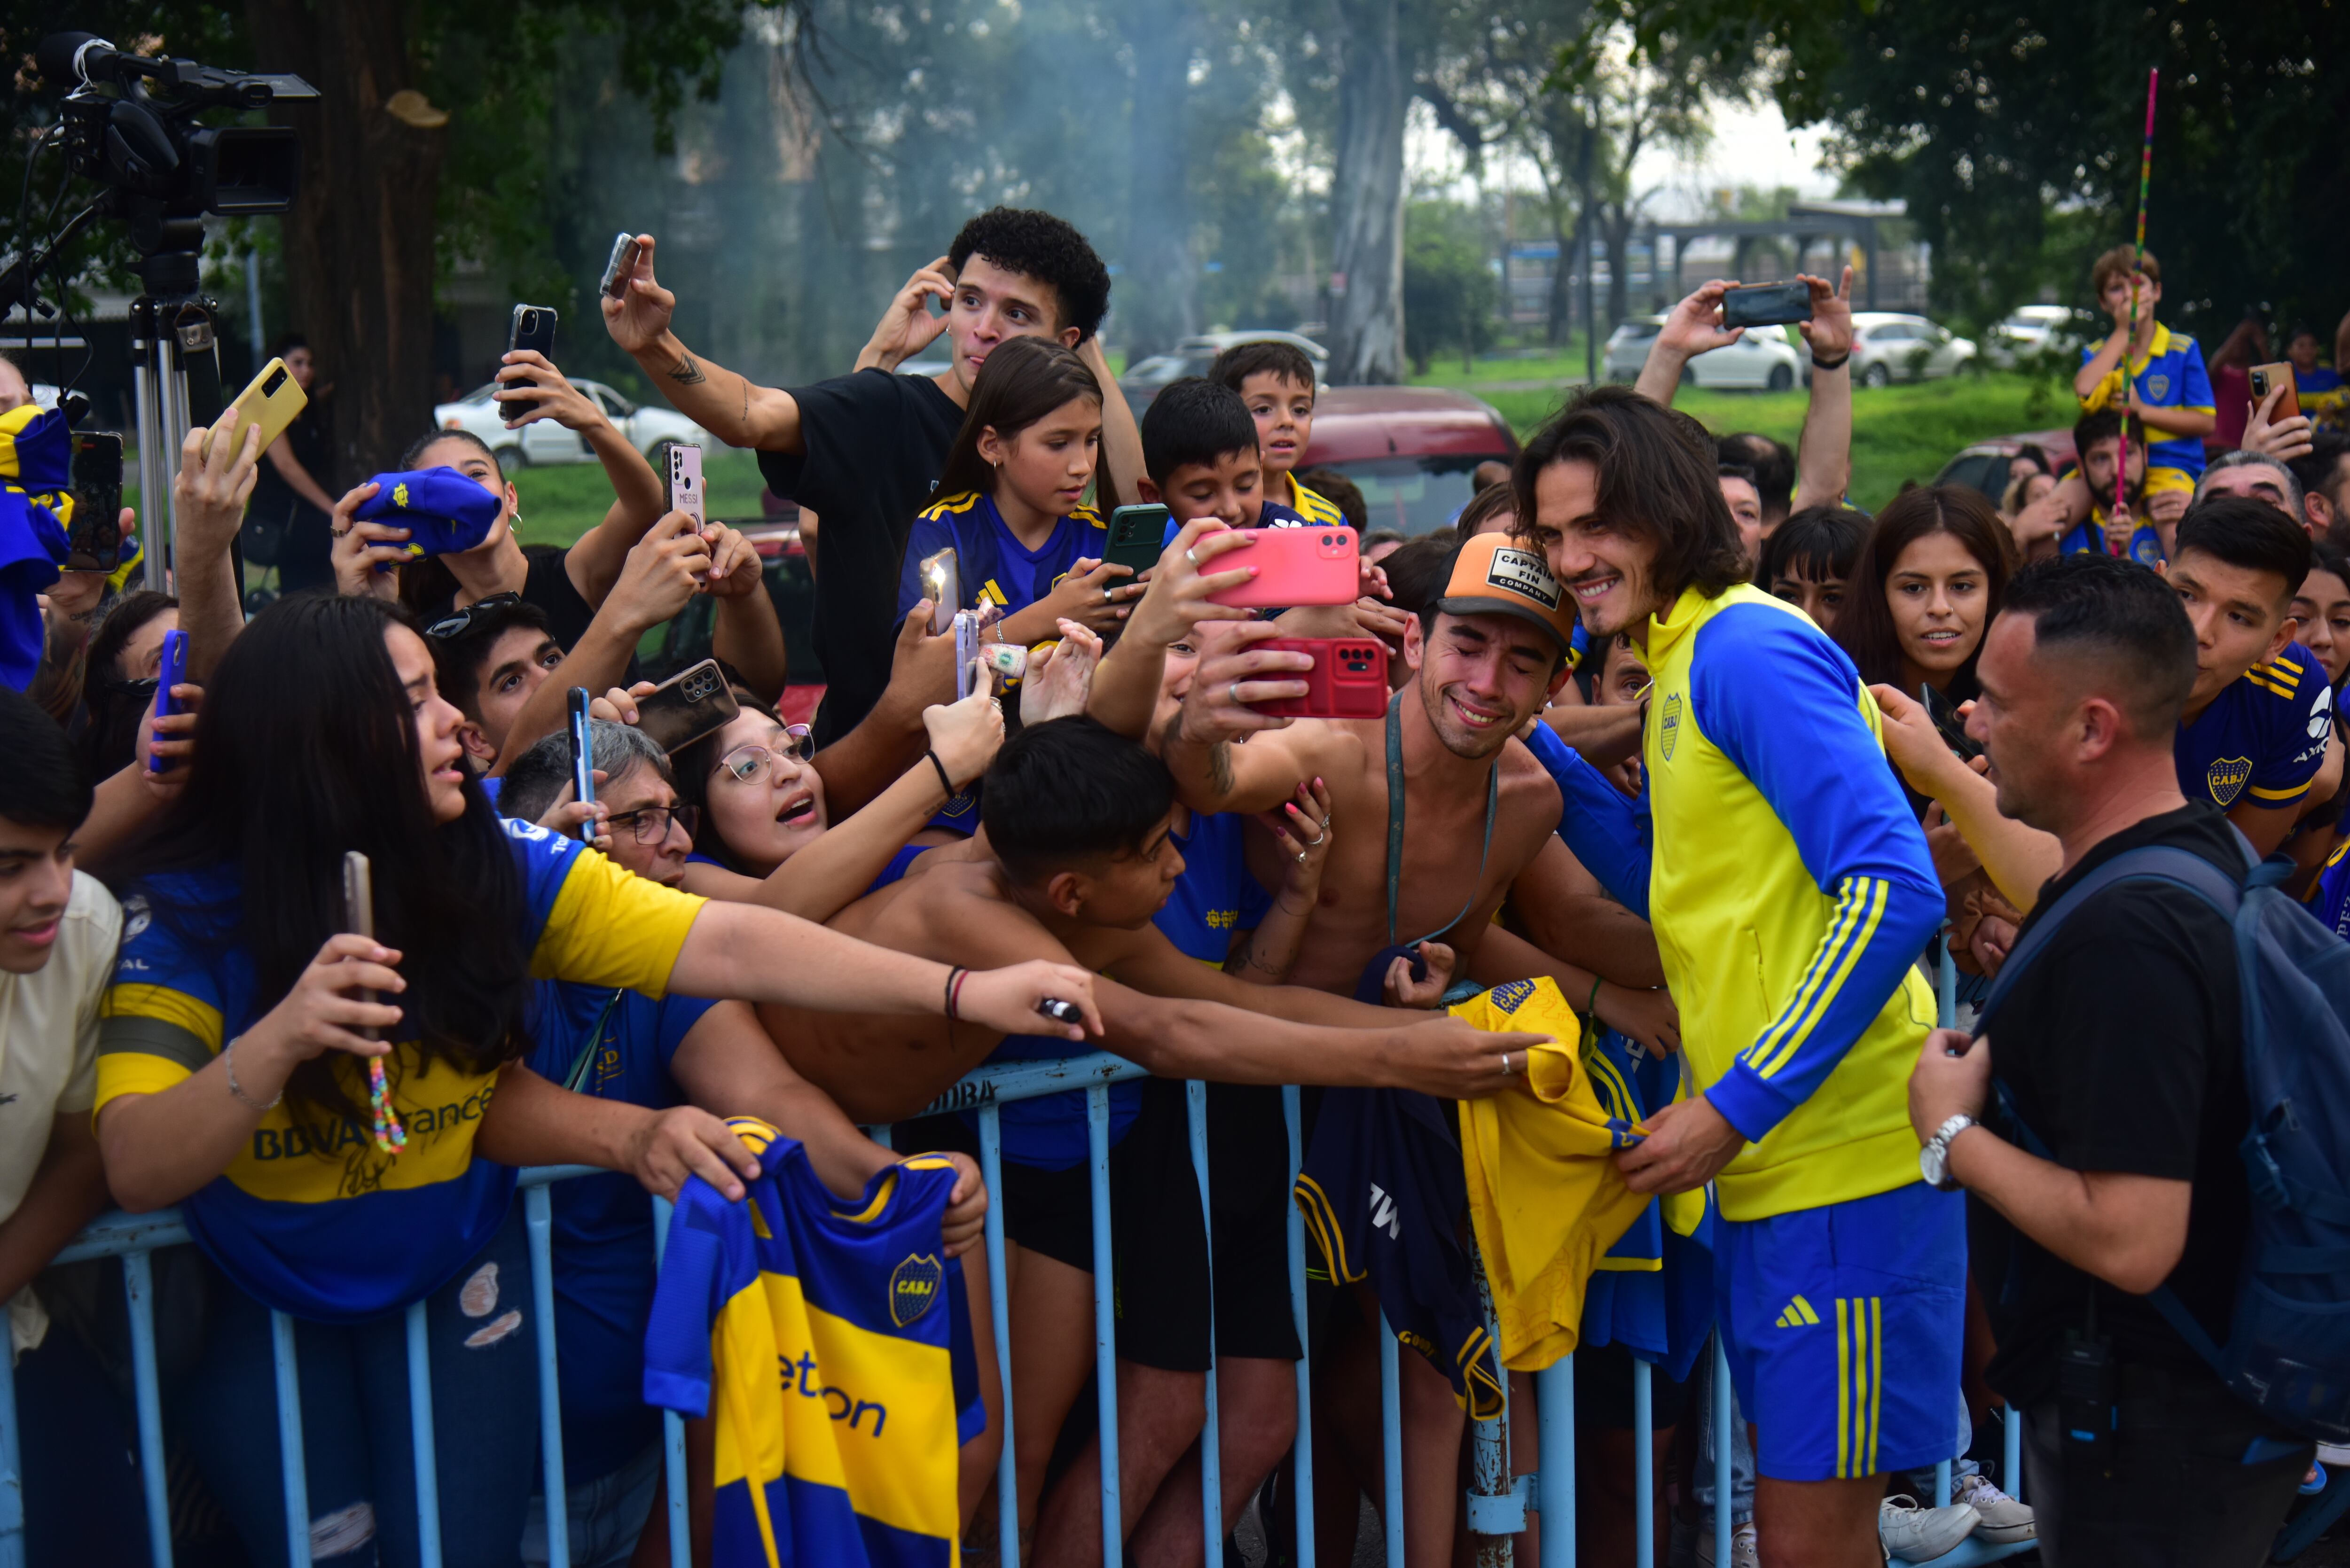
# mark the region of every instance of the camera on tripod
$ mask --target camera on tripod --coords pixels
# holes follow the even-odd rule
[[[87,33],[61,33],[42,39],[35,54],[43,78],[70,89],[60,109],[65,146],[75,170],[119,192],[133,223],[222,215],[263,215],[286,213],[296,197],[300,164],[296,132],[288,127],[208,126],[196,123],[195,116],[211,109],[258,109],[274,102],[316,100],[319,93],[296,76],[242,73],[202,65],[191,59],[134,56]]]

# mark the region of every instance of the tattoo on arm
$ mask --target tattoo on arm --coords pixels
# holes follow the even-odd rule
[[[673,380],[685,385],[698,384],[706,381],[706,377],[702,369],[688,352],[681,351],[677,363],[671,368],[667,373]]]

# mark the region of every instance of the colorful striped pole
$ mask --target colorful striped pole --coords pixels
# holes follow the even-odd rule
[[[2150,67],[2143,140],[2133,266],[2131,275],[2129,323],[2120,366],[2123,380],[2121,402],[2122,423],[2117,449],[2114,517],[2119,518],[2126,508],[2126,473],[2129,440],[2127,419],[2134,378],[2130,363],[2134,349],[2146,233],[2158,68]],[[2109,535],[2106,543],[2109,553],[2117,556],[2127,554],[2127,540],[2116,545]]]

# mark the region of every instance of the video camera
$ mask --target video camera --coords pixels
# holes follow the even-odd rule
[[[159,219],[192,219],[205,214],[263,215],[288,212],[298,187],[299,158],[296,132],[289,127],[200,126],[194,117],[210,109],[258,109],[274,102],[316,100],[319,93],[296,76],[244,73],[203,66],[191,59],[135,56],[88,33],[69,32],[44,37],[35,53],[44,80],[70,88],[61,111],[67,153],[76,171],[120,192]]]

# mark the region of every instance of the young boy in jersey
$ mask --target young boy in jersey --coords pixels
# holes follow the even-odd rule
[[[1336,524],[1347,520],[1339,504],[1307,487],[1296,472],[1310,441],[1316,388],[1311,358],[1294,345],[1275,340],[1236,345],[1220,354],[1209,370],[1207,379],[1239,394],[1256,427],[1267,499],[1284,504],[1312,524]]]
[[[1841,505],[1811,507],[1792,514],[1764,540],[1756,581],[1774,597],[1797,606],[1825,631],[1832,633],[1845,597],[1848,578],[1868,534],[1868,515]]]
[[[2287,835],[2324,759],[2332,733],[2333,699],[2325,673],[2315,656],[2295,639],[2291,605],[2311,566],[2311,544],[2304,531],[2272,505],[2242,495],[2210,496],[2189,511],[2178,528],[2177,556],[2163,568],[2197,632],[2197,675],[2180,720],[2175,752],[2179,786],[2191,801],[2206,801],[2225,812],[2263,857]]]
[[[1171,514],[1165,537],[1170,541],[1182,525],[1199,517],[1213,517],[1232,528],[1305,526],[1305,517],[1270,496],[1257,425],[1242,396],[1228,387],[1202,378],[1182,378],[1160,391],[1145,412],[1140,431],[1146,475],[1139,487],[1142,501],[1167,504]]]
[[[2159,264],[2150,252],[2136,258],[2135,337],[2132,329],[2133,250],[2125,244],[2106,252],[2093,265],[2091,284],[2099,304],[2116,324],[2105,341],[2093,348],[2085,344],[2074,385],[2082,412],[2113,409],[2146,421],[2153,439],[2145,479],[2148,495],[2191,489],[2204,464],[2201,441],[2216,426],[2214,398],[2201,350],[2194,339],[2160,325],[2154,317],[2163,294]],[[2125,392],[2122,360],[2127,348],[2129,389]]]

